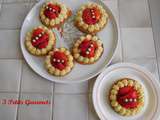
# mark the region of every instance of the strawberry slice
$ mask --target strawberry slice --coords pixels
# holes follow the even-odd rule
[[[128,93],[132,90],[133,90],[133,87],[129,86],[128,86],[121,88],[118,93],[121,97],[122,96]]]
[[[130,92],[124,95],[125,96],[118,97],[118,98],[123,100],[133,98],[131,99],[137,98],[137,92],[135,91],[131,91],[133,92]]]
[[[94,42],[90,40],[85,39],[80,45],[79,48],[81,52],[80,54],[84,57],[88,57],[89,58],[94,57],[95,53],[95,49],[96,50],[98,46],[97,46],[96,42]],[[90,49],[89,54],[87,54],[88,49]],[[91,47],[91,45],[92,45],[92,46]]]
[[[40,49],[44,48],[48,45],[48,41],[44,41],[46,42],[43,42],[43,44],[39,44],[38,48]]]
[[[44,31],[43,30],[42,28],[38,28],[34,30],[32,36],[33,39],[35,37]]]
[[[118,99],[118,103],[124,107],[128,109],[130,108],[134,108],[137,107],[138,103],[139,102],[133,102],[135,101],[131,102],[127,102],[129,103],[124,102],[124,100],[122,99]]]
[[[51,64],[56,68],[60,70],[66,69],[65,68],[67,65],[68,58],[67,57],[63,52],[55,51],[57,52],[54,52],[51,58]],[[60,60],[60,62],[59,62],[56,60]],[[56,61],[53,60],[54,58]],[[63,62],[62,63],[62,61],[63,61]]]
[[[54,67],[60,70],[66,69],[65,68],[66,66],[61,63],[54,63]]]
[[[133,87],[129,86],[128,86],[121,88],[118,92],[117,96],[117,100],[119,104],[128,109],[129,108],[133,108],[137,107],[138,103],[139,102],[133,100],[138,98],[138,95],[136,91]],[[124,100],[128,99],[128,101],[127,102]],[[132,101],[129,100],[132,99]]]
[[[129,109],[130,109],[134,108],[138,106],[138,102],[131,102],[127,104],[122,105],[126,108]]]
[[[84,21],[88,24],[90,25],[93,24],[92,19],[91,9],[90,8],[86,8],[83,12],[82,19],[83,17],[83,21]]]
[[[100,10],[94,7],[94,8],[91,9],[94,11],[97,21],[98,20],[99,20],[101,16]]]
[[[41,33],[43,33],[39,31],[42,31],[40,29],[33,32],[34,36],[33,34],[34,37],[32,37],[32,41],[31,42],[33,46],[39,49],[45,48],[48,44],[49,38],[48,34],[46,33],[41,36],[43,37],[39,37],[38,40],[35,40],[36,35],[35,37],[36,34],[37,36]],[[34,41],[33,42],[33,40],[34,40]]]
[[[137,98],[138,96],[136,91],[133,91],[129,93],[128,96],[130,98]]]
[[[45,10],[44,12],[45,16],[49,18],[50,19],[54,19],[58,16],[56,14],[51,12],[52,11]]]
[[[57,12],[60,13],[61,11],[61,10],[60,6],[52,4],[48,4],[48,7],[53,9]]]
[[[94,48],[97,49],[98,47],[97,43],[94,41],[92,41],[91,44],[93,44]]]
[[[89,48],[91,49],[90,53],[85,57],[89,57],[88,58],[94,57],[95,53],[95,48]]]
[[[57,51],[55,52],[54,53],[53,57],[58,59],[65,60],[63,61],[67,62],[67,58],[68,59],[66,55],[65,54],[65,53]]]
[[[99,9],[95,8],[86,8],[83,12],[82,19],[83,17],[83,21],[84,21],[88,24],[90,25],[95,24],[98,22],[101,16]],[[92,13],[93,10],[93,15]],[[93,18],[93,16],[94,16],[94,17]]]
[[[59,13],[61,12],[61,8],[58,5],[54,5],[54,4],[48,4],[48,7],[49,9],[47,9],[44,11],[44,15],[50,19],[55,19],[56,17],[58,17]],[[49,9],[52,9],[52,10],[49,10]],[[55,10],[53,11],[53,10]]]

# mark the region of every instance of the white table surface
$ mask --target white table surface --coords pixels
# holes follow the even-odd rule
[[[53,83],[43,79],[32,71],[25,62],[22,56],[19,44],[19,34],[22,23],[24,19],[28,12],[36,2],[36,0],[0,0],[0,101],[3,99],[18,99],[25,100],[23,99],[38,100],[48,100],[52,103],[49,105],[4,105],[0,104],[0,120],[98,120],[93,108],[91,99],[92,87],[96,78],[94,78],[88,82],[86,82],[79,84],[72,84],[70,85]],[[157,80],[159,80],[160,57],[160,14],[159,15],[160,7],[160,0],[103,0],[108,6],[116,17],[118,23],[120,27],[121,37],[120,41],[119,48],[113,61],[112,60],[112,64],[119,62],[132,62],[143,66],[151,72],[157,77]]]

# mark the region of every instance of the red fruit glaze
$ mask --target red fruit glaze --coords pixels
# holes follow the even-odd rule
[[[117,99],[118,103],[124,107],[128,109],[134,108],[138,106],[138,100],[137,102],[138,96],[137,92],[133,87],[129,86],[125,86],[127,87],[120,88],[119,92],[118,90]],[[124,101],[127,99],[128,99],[128,102]],[[132,99],[132,101],[129,101],[129,99]],[[136,101],[133,100],[136,99]]]
[[[124,87],[118,90],[120,91],[118,92],[120,96],[121,95],[122,96],[127,94],[130,90],[132,90],[133,87],[131,86],[126,86],[128,87]]]
[[[33,33],[33,37],[34,37],[38,35],[43,32],[43,29],[42,28],[38,28],[34,30]]]
[[[66,55],[62,52],[58,51],[54,52],[51,58],[51,64],[56,68],[60,70],[62,70],[66,68],[68,59]],[[60,62],[58,62],[59,59]],[[55,62],[54,60],[55,58]],[[63,61],[63,62],[62,63],[62,61]]]
[[[94,7],[95,8],[86,8],[83,12],[83,13],[82,17],[84,22],[90,25],[95,24],[98,22],[101,17],[100,10]]]
[[[46,48],[46,47],[48,44],[49,39],[49,35],[46,33],[44,33],[43,29],[39,28],[37,28],[37,29],[33,31],[32,37],[32,41],[31,42],[33,46],[39,49]],[[41,37],[39,37],[39,34],[41,34]],[[36,38],[36,37],[38,37],[37,41]]]
[[[90,58],[93,57],[94,57],[95,53],[95,51],[97,48],[98,47],[96,42],[94,41],[89,40],[85,39],[80,45],[79,48],[81,52],[80,51],[81,56]],[[87,50],[88,52],[90,53],[88,54],[87,54]],[[89,48],[91,50],[89,51],[88,50]]]
[[[49,5],[47,7],[49,8],[45,8],[44,15],[50,19],[56,19],[54,18],[58,17],[59,13],[60,15],[61,9],[58,5],[51,4],[47,4]],[[51,10],[50,11],[50,9],[51,9]]]

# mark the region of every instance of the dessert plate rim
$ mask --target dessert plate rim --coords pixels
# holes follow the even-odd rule
[[[91,73],[87,76],[83,76],[85,77],[78,78],[75,80],[69,80],[69,77],[66,79],[62,77],[57,77],[49,75],[49,73],[43,72],[37,68],[34,68],[38,65],[34,65],[33,61],[31,60],[30,59],[32,55],[28,55],[27,51],[24,44],[24,31],[26,30],[24,30],[28,21],[29,20],[31,19],[29,18],[35,16],[31,14],[31,13],[35,11],[35,9],[39,8],[41,4],[45,2],[45,0],[42,0],[35,4],[35,5],[29,12],[25,19],[21,28],[20,39],[20,45],[22,52],[24,58],[27,63],[30,67],[34,71],[42,77],[46,79],[46,80],[53,81],[59,83],[78,83],[89,80],[90,79],[94,77],[99,74],[102,70],[110,64],[112,60],[115,55],[115,53],[117,49],[117,47],[119,43],[119,27],[113,14],[110,10],[102,1],[98,0],[90,0],[88,1],[96,2],[106,7],[104,8],[107,9],[108,13],[110,14],[110,18],[112,21],[112,23],[111,23],[114,29],[115,33],[113,33],[115,37],[115,41],[113,46],[112,47],[111,54],[110,52],[108,58],[107,62],[102,63],[105,65],[100,69],[97,69],[95,73],[94,71],[94,74]],[[42,25],[41,23],[38,25]],[[65,1],[63,0],[62,0],[60,1]],[[45,69],[44,67],[43,69]]]
[[[101,102],[99,99],[99,94],[101,93],[97,92],[101,85],[100,85],[103,81],[105,76],[106,76],[115,70],[117,70],[119,67],[120,69],[126,67],[131,68],[135,70],[139,71],[143,74],[147,76],[150,79],[145,81],[149,81],[148,82],[150,81],[152,88],[154,88],[154,90],[153,90],[156,96],[156,97],[155,101],[158,102],[154,104],[156,104],[156,112],[153,114],[152,119],[153,120],[157,120],[160,116],[158,113],[160,110],[160,103],[159,105],[160,97],[160,93],[158,91],[160,88],[160,84],[159,84],[157,79],[150,72],[141,66],[137,65],[138,64],[128,63],[116,63],[118,64],[114,64],[110,66],[106,69],[98,76],[96,81],[93,87],[93,91],[92,95],[93,105],[97,114],[98,114],[99,118],[103,120],[109,120],[114,118],[108,118],[107,114],[104,114],[104,112],[100,106]],[[123,117],[123,120],[127,120],[130,118],[128,117]],[[106,98],[106,103],[107,101],[107,96]],[[112,110],[113,112],[115,111],[113,110]],[[116,112],[115,114],[117,114]],[[106,92],[107,94],[107,91]]]

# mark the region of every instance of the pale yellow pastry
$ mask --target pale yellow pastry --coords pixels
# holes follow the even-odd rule
[[[71,71],[74,66],[73,58],[69,51],[65,48],[61,47],[63,48],[55,49],[55,50],[50,52],[48,56],[46,57],[45,62],[45,66],[48,72],[53,75],[56,76],[63,76],[67,74]]]
[[[108,15],[106,11],[102,6],[97,4],[98,3],[91,2],[89,3],[81,6],[81,7],[78,11],[75,18],[75,25],[80,31],[91,34],[94,34],[98,32],[104,28],[108,21]]]
[[[101,56],[103,52],[103,45],[102,43],[97,36],[93,36],[89,34],[85,36],[81,36],[75,43],[72,50],[73,56],[76,61],[81,64],[92,64],[99,60],[99,59]]]
[[[59,27],[68,19],[69,15],[70,17],[72,13],[71,11],[67,6],[62,3],[57,2],[57,1],[52,0],[50,1],[49,1],[43,4],[41,8],[40,9],[40,19],[43,24],[50,28],[57,27]]]
[[[33,55],[40,56],[48,54],[48,52],[54,48],[56,40],[55,36],[53,32],[47,28],[43,26],[39,26],[37,27],[36,27],[31,31],[26,34],[25,41],[25,45],[27,50]]]
[[[115,112],[123,116],[132,116],[138,114],[140,112],[144,105],[144,93],[142,85],[139,82],[132,79],[126,78],[119,80],[115,83],[113,85],[110,91],[109,96],[110,103]]]

